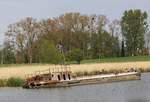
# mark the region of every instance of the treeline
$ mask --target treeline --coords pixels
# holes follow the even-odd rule
[[[46,19],[38,21],[39,20],[29,17],[28,17],[8,26],[8,30],[5,34],[5,41],[0,53],[1,55],[1,63],[60,63],[64,63],[64,60],[69,61],[77,61],[79,64],[82,59],[93,59],[107,57],[131,56],[142,55],[147,55],[149,51],[149,46],[150,36],[148,32],[148,25],[147,20],[148,16],[146,12],[142,12],[141,10],[129,10],[124,12],[120,20],[116,20],[110,21],[106,16],[102,15],[86,15],[78,13],[66,13],[58,17]]]

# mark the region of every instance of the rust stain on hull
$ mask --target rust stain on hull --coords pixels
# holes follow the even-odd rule
[[[130,72],[122,73],[116,73],[101,75],[96,75],[88,76],[78,77],[72,73],[69,67],[64,66],[59,70],[52,70],[54,71],[47,70],[45,74],[44,71],[38,71],[38,75],[36,72],[34,75],[31,75],[26,78],[26,82],[23,87],[24,88],[43,88],[60,87],[65,87],[81,85],[94,84],[103,83],[116,82],[123,81],[136,80],[140,80],[140,77],[141,73],[139,72],[134,71]]]

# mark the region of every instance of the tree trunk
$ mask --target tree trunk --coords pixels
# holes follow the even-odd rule
[[[125,53],[124,46],[124,41],[122,41],[122,45],[121,52],[121,57],[125,57]]]

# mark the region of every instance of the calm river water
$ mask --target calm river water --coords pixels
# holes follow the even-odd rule
[[[138,81],[116,82],[118,83],[97,84],[93,85],[77,86],[67,88],[63,88],[43,89],[32,89],[12,88],[0,88],[0,102],[150,102],[150,73],[146,73],[142,74],[142,79]]]

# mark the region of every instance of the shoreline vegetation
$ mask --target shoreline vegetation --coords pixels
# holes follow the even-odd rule
[[[101,74],[118,73],[125,72],[130,69],[134,68],[141,72],[150,72],[150,56],[134,56],[136,57],[114,58],[106,58],[104,59],[84,60],[80,63],[82,64],[73,64],[69,65],[71,69],[71,71],[77,75],[78,76],[85,76]],[[0,87],[17,87],[22,86],[25,80],[25,75],[28,74],[33,74],[35,71],[46,70],[50,68],[60,68],[60,65],[44,64],[11,64],[9,65],[0,65]]]
[[[23,85],[25,81],[26,80],[18,77],[11,77],[7,79],[0,79],[0,87],[19,87],[23,86]]]
[[[109,58],[105,57],[107,58],[92,59],[88,59],[81,61],[80,65],[81,64],[89,64],[104,63],[111,63],[126,62],[131,62],[146,61],[150,61],[150,55],[146,56],[135,56],[121,57],[107,57]],[[14,67],[27,66],[34,66],[47,65],[51,65],[53,64],[46,63],[42,64],[44,63],[34,63],[30,64],[0,64],[0,68]],[[75,65],[78,64],[76,61],[69,61],[71,62],[67,62],[67,64]]]
[[[56,64],[63,63],[63,59],[74,62],[75,60],[78,64],[85,59],[99,59],[108,57],[108,59],[112,59],[109,57],[120,57],[150,55],[149,48],[149,38],[150,40],[149,31],[148,15],[147,12],[139,9],[129,9],[122,12],[121,18],[112,20],[106,15],[96,14],[88,15],[90,14],[83,14],[79,12],[71,12],[65,13],[55,17],[46,19],[39,20],[35,18],[30,17],[26,17],[13,23],[9,25],[5,32],[5,38],[4,42],[0,51],[0,56],[1,63],[6,64],[16,63],[14,64],[26,63],[30,64],[33,63],[52,63]],[[87,63],[84,60],[83,63]],[[98,60],[95,62],[99,62]]]
[[[22,87],[25,82],[25,78],[15,77],[11,77],[7,79],[0,79],[0,87]],[[101,71],[94,70],[90,72],[87,71],[81,72],[82,71],[76,72],[74,74],[79,77],[86,76],[94,75],[105,74],[109,74],[116,73],[114,74],[119,73],[123,73],[127,71],[128,70],[124,71],[126,70],[104,70],[104,69]],[[142,73],[146,72],[150,72],[150,69],[144,69],[141,68],[137,69],[137,70]],[[133,71],[131,70],[135,70],[131,68],[130,70]]]

